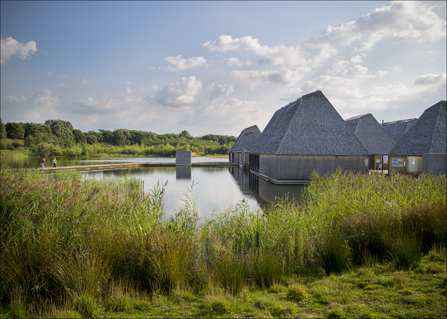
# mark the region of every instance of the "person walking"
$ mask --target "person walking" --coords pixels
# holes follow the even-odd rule
[[[45,167],[45,157],[42,156],[41,162],[42,168],[43,170]]]
[[[56,167],[57,161],[55,157],[54,157],[52,161],[53,165],[53,167]]]

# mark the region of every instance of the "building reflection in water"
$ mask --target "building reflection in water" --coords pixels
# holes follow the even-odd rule
[[[176,166],[176,180],[191,180],[191,166],[184,165],[182,166]]]
[[[276,185],[267,181],[239,168],[229,168],[231,174],[244,194],[255,198],[261,206],[268,204],[272,204],[276,198],[281,198],[296,199],[297,201],[301,200],[306,185],[302,184],[288,185]]]

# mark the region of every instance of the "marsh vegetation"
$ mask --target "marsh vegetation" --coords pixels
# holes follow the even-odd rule
[[[194,192],[185,188],[183,205],[175,217],[166,219],[163,214],[164,184],[145,194],[138,179],[99,181],[82,179],[78,172],[66,172],[50,175],[31,170],[15,171],[2,168],[0,180],[1,190],[0,209],[1,213],[0,288],[3,317],[180,317],[348,317],[440,317],[445,315],[446,279],[446,176],[362,175],[339,171],[330,176],[313,175],[300,203],[279,201],[265,211],[251,211],[243,202],[198,225]]]

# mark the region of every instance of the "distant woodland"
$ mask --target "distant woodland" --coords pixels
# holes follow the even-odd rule
[[[118,129],[113,131],[100,129],[97,132],[93,131],[83,132],[79,129],[75,129],[69,121],[57,120],[47,120],[44,124],[36,123],[8,122],[4,124],[0,118],[1,149],[21,152],[33,155],[43,155],[58,156],[62,155],[73,156],[112,155],[151,156],[175,156],[176,150],[189,150],[194,152],[198,155],[226,155],[236,140],[235,136],[217,135],[210,134],[198,137],[193,137],[185,130],[177,134],[173,133],[167,134],[158,134],[151,132],[123,129]]]

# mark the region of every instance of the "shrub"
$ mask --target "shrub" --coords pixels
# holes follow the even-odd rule
[[[248,271],[250,276],[259,288],[268,288],[274,284],[280,281],[282,277],[284,272],[283,267],[283,261],[282,256],[278,256],[268,251],[266,252],[263,250],[258,256],[254,251],[248,259]]]
[[[327,274],[333,273],[339,273],[348,269],[351,261],[350,256],[350,248],[347,242],[339,231],[334,229],[335,230],[323,232],[317,240],[316,245],[316,253],[319,260],[321,266]]]
[[[118,312],[122,312],[127,310],[131,308],[132,304],[132,300],[130,296],[125,295],[121,294],[116,294],[118,295],[114,295],[110,296],[105,300],[104,305],[106,311]]]
[[[102,312],[102,308],[99,302],[92,296],[88,294],[82,294],[74,299],[74,304],[73,302],[74,308],[75,310],[80,313],[83,318],[98,318],[101,312]]]
[[[413,234],[401,234],[389,239],[389,253],[392,259],[394,264],[397,269],[407,269],[414,266],[418,263],[422,256],[422,240]]]
[[[244,261],[233,256],[232,253],[227,251],[222,253],[217,260],[215,274],[215,280],[228,292],[234,295],[238,294],[242,289],[246,272],[246,267]]]
[[[271,293],[277,294],[282,292],[286,290],[286,287],[282,285],[278,284],[275,284],[271,286],[270,287],[268,290],[270,294]]]
[[[207,306],[210,313],[214,315],[223,315],[227,313],[229,309],[229,306],[226,300],[222,298],[216,297],[208,297],[207,300]]]
[[[18,319],[27,318],[26,313],[26,307],[25,305],[20,298],[19,296],[17,299],[15,297],[10,303],[9,310],[10,310],[9,314],[12,319]]]
[[[287,289],[287,298],[288,300],[297,302],[302,300],[308,298],[308,294],[305,287],[302,284],[297,283],[290,285]]]
[[[176,233],[173,226],[171,230],[164,233],[159,233],[155,232],[148,235],[148,244],[144,254],[147,261],[147,275],[152,278],[154,288],[157,287],[163,292],[168,293],[173,289],[184,288],[188,280],[188,270],[191,260],[191,255],[192,239],[188,234]]]

